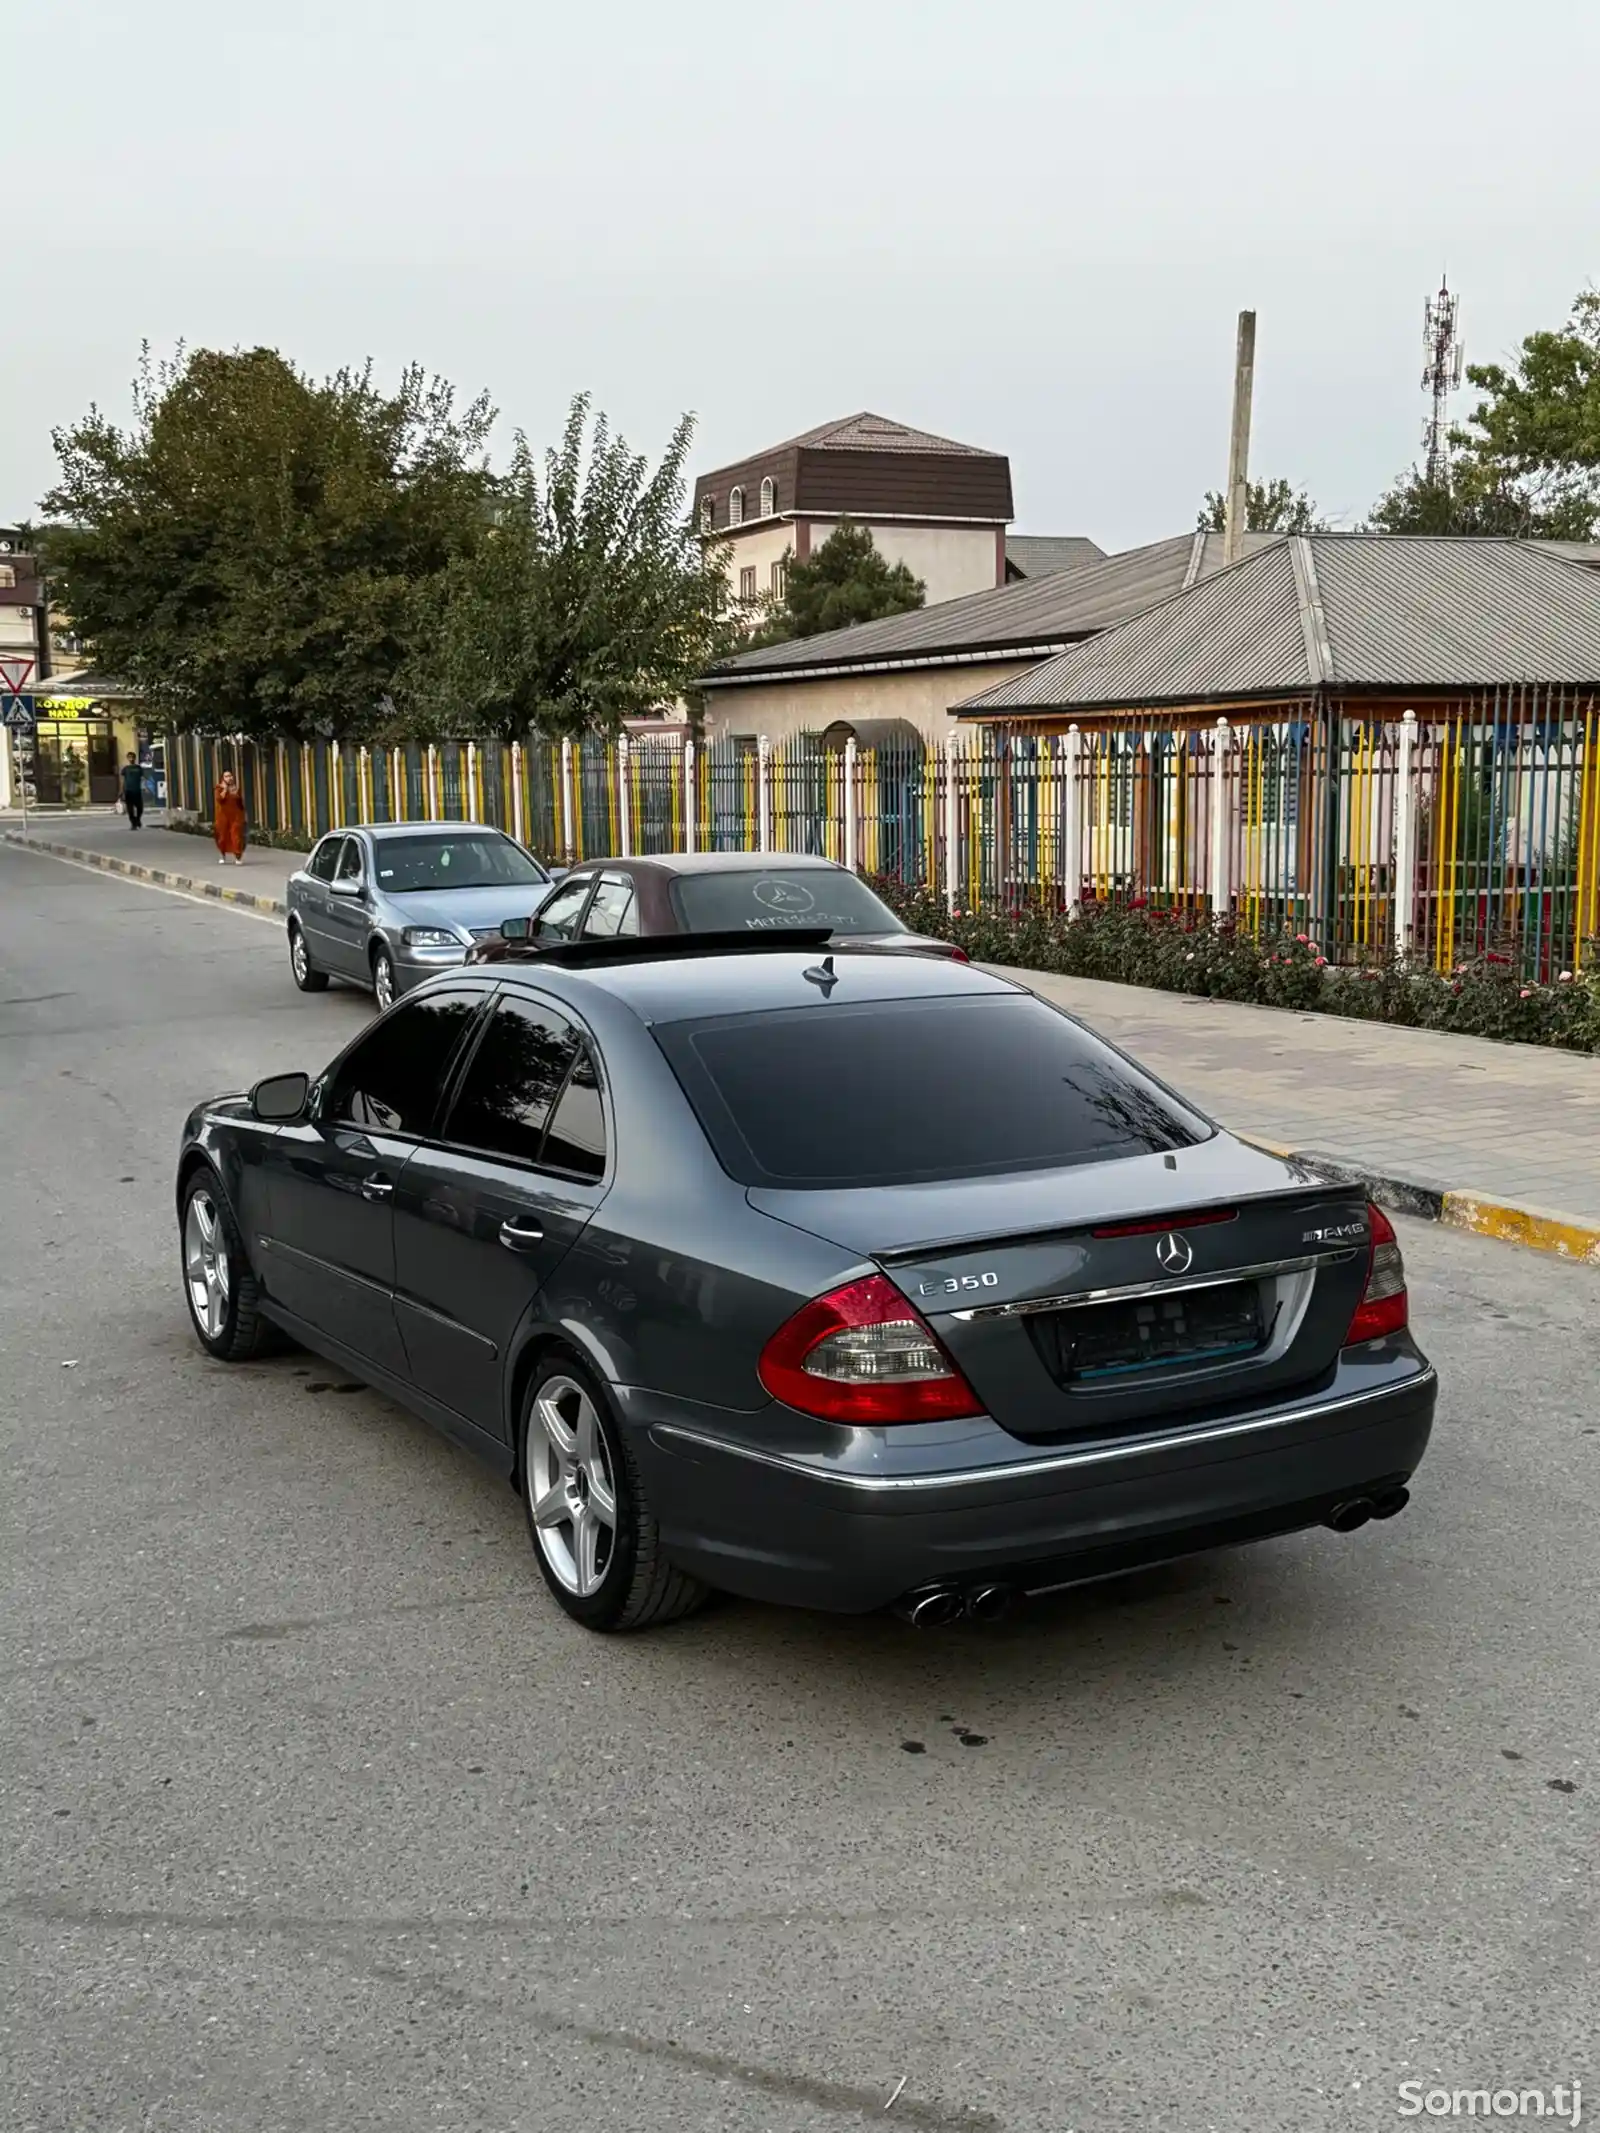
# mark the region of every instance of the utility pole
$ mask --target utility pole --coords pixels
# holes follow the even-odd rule
[[[1249,441],[1252,406],[1256,324],[1255,311],[1241,311],[1238,320],[1235,378],[1224,534],[1224,564],[1240,559],[1247,524]]]

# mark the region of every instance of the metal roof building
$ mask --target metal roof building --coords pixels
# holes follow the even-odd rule
[[[1469,692],[1527,683],[1588,689],[1600,686],[1600,572],[1550,545],[1503,539],[1330,533],[1283,540],[1149,607],[1147,611],[955,707],[961,719],[1020,721],[1151,706],[1197,709],[1313,696],[1451,698]]]
[[[1006,582],[1022,579],[1033,579],[1107,560],[1106,552],[1087,536],[1060,536],[1007,534],[1005,542]]]
[[[901,667],[1047,655],[1111,627],[1222,568],[1223,536],[1198,532],[1147,545],[1105,559],[837,631],[778,643],[725,660],[702,678],[705,689],[720,692],[772,681],[799,681],[852,673],[882,672]],[[1259,534],[1245,537],[1255,550],[1282,545],[1281,535]]]
[[[140,700],[143,693],[140,689],[112,676],[97,671],[77,670],[64,675],[54,675],[45,681],[32,683],[32,691],[41,704],[51,699],[127,702]]]

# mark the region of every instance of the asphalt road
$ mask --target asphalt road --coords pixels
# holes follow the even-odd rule
[[[1444,1380],[1439,1427],[1410,1512],[1391,1525],[1218,1556],[1057,1599],[992,1633],[811,1617],[737,1604],[640,1640],[591,1640],[547,1602],[512,1493],[418,1423],[304,1354],[236,1371],[209,1362],[190,1337],[177,1281],[170,1180],[176,1130],[192,1099],[278,1068],[318,1066],[371,1012],[355,994],[300,999],[269,924],[0,847],[0,1396],[5,1434],[8,1963],[3,2124],[33,2133],[355,2133],[470,2128],[477,2133],[823,2133],[856,2124],[1037,2133],[1389,2127],[1405,2080],[1503,2087],[1595,2077],[1600,1836],[1600,1273],[1412,1224],[1404,1229],[1417,1322]]]

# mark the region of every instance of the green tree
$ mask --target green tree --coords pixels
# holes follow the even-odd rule
[[[148,702],[178,726],[258,736],[357,735],[377,724],[418,615],[417,589],[483,540],[492,484],[483,453],[493,413],[483,397],[458,414],[451,386],[412,367],[389,395],[375,387],[370,366],[314,382],[271,349],[184,352],[159,365],[145,352],[134,386],[132,426],[122,431],[97,409],[53,437],[61,476],[44,507],[54,520],[42,543],[56,598],[88,645],[93,663],[138,686]]]
[[[1546,523],[1580,528],[1557,537],[1586,539],[1600,520],[1600,292],[1590,290],[1577,297],[1564,330],[1530,333],[1510,369],[1497,364],[1468,366],[1468,380],[1485,395],[1457,440],[1474,461],[1499,473]]]
[[[590,430],[590,399],[581,394],[572,404],[561,446],[544,454],[543,472],[525,437],[518,435],[510,471],[498,487],[490,537],[450,566],[430,601],[430,640],[401,679],[401,700],[419,724],[509,737],[535,730],[552,737],[615,731],[625,717],[646,714],[680,698],[729,644],[729,624],[721,617],[726,563],[720,544],[704,544],[689,522],[684,468],[694,426],[689,415],[680,420],[655,471],[598,417]]]
[[[870,529],[846,519],[805,562],[786,557],[785,596],[770,608],[753,641],[760,643],[807,637],[923,607],[927,588],[904,563],[890,564],[876,547]]]
[[[1305,491],[1296,491],[1287,479],[1277,478],[1263,483],[1247,482],[1246,531],[1303,534],[1327,530],[1327,522],[1319,517],[1317,506]],[[1208,491],[1196,521],[1198,531],[1225,531],[1226,521],[1226,499],[1222,492]]]
[[[1600,528],[1600,292],[1579,295],[1564,329],[1528,334],[1512,364],[1469,365],[1467,377],[1482,396],[1464,428],[1451,432],[1455,455],[1446,480],[1431,483],[1418,468],[1402,475],[1374,509],[1372,523],[1386,531],[1513,535],[1528,538],[1587,540]]]
[[[1425,470],[1416,466],[1401,475],[1375,506],[1368,522],[1372,530],[1401,534],[1536,536],[1546,530],[1520,495],[1505,483],[1485,478],[1484,470],[1470,464],[1456,466],[1443,480],[1430,480]]]

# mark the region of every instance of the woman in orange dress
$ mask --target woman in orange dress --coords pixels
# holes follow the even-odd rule
[[[241,864],[245,848],[246,830],[244,804],[235,776],[231,771],[224,771],[214,794],[213,834],[219,853],[219,865],[225,865],[230,857],[237,864]]]

